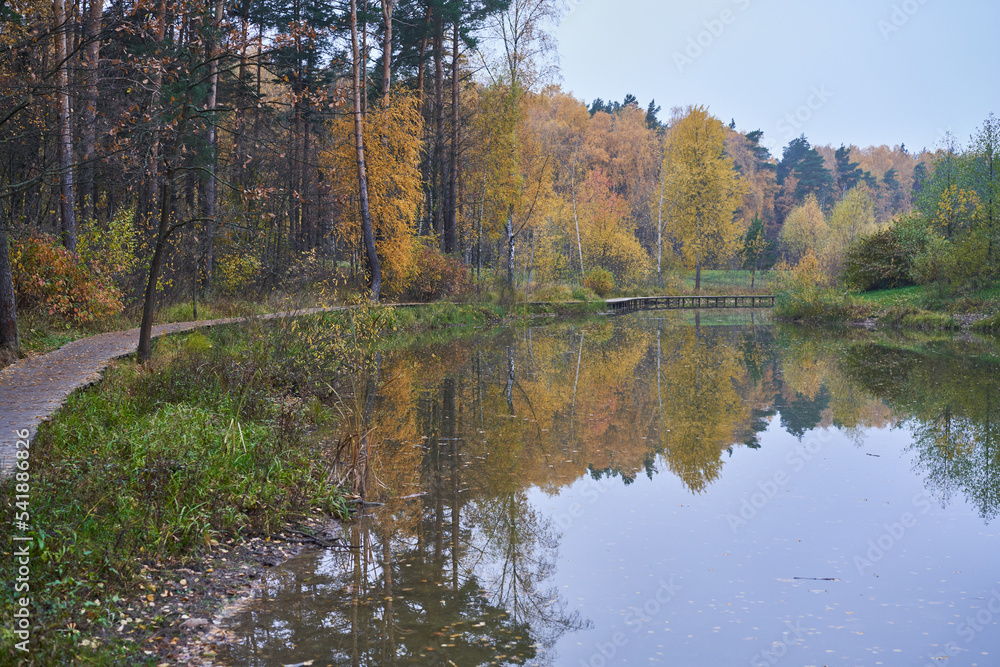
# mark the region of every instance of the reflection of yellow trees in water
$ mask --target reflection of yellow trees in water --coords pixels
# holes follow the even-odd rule
[[[722,465],[722,451],[733,443],[740,428],[749,418],[749,406],[736,391],[736,385],[746,373],[746,368],[738,360],[736,346],[728,337],[699,327],[686,329],[672,335],[665,350],[660,372],[663,403],[663,430],[661,435],[665,456],[671,469],[693,492],[700,493],[719,476]]]
[[[407,485],[393,492],[404,496],[416,483],[415,446],[441,436],[444,429],[455,430],[466,465],[475,460],[476,484],[499,491],[501,478],[507,486],[503,493],[531,484],[551,493],[590,471],[616,474],[628,481],[654,467],[658,453],[692,491],[701,492],[720,474],[726,449],[750,441],[781,398],[784,404],[808,405],[794,424],[800,430],[822,425],[856,429],[897,423],[890,408],[866,389],[845,379],[838,360],[852,336],[821,336],[796,330],[747,327],[621,326],[608,321],[583,329],[563,326],[507,331],[474,344],[454,343],[392,353],[386,366],[392,379],[384,393],[380,420],[401,464],[408,469]],[[435,414],[425,398],[439,391],[446,381],[454,382],[455,421],[442,423],[439,405]]]
[[[868,336],[866,332],[842,331],[829,332],[783,325],[778,331],[782,362],[783,395],[787,402],[801,396],[813,401],[824,387],[829,396],[829,406],[823,415],[822,426],[836,425],[855,435],[865,428],[884,428],[898,424],[898,417],[877,395],[844,376],[841,361],[846,351]]]
[[[551,585],[559,547],[559,533],[532,500],[532,486],[550,494],[586,475],[617,474],[627,482],[662,462],[695,493],[704,492],[721,473],[726,450],[741,442],[757,446],[755,435],[778,410],[787,431],[799,434],[823,424],[848,430],[899,423],[896,414],[910,416],[918,462],[943,499],[961,492],[989,521],[1000,509],[1000,366],[965,357],[956,350],[924,354],[870,342],[867,332],[823,334],[791,328],[675,326],[626,320],[583,329],[566,326],[496,332],[477,341],[427,345],[418,350],[386,352],[380,373],[384,384],[374,418],[383,444],[373,470],[388,498],[375,523],[353,525],[348,532],[356,549],[344,555],[340,577],[328,585],[306,628],[332,628],[358,665],[377,654],[381,662],[405,655],[400,664],[430,664],[426,648],[434,647],[436,664],[481,664],[499,653],[545,664],[558,664],[551,650],[560,635],[586,625]],[[296,601],[311,583],[290,582]]]
[[[532,484],[551,493],[591,470],[618,474],[628,481],[653,466],[657,451],[665,456],[671,469],[697,492],[718,476],[724,451],[752,433],[752,409],[768,409],[773,402],[773,368],[761,343],[741,329],[674,327],[662,331],[604,323],[584,331],[564,326],[508,332],[472,348],[432,347],[416,352],[394,353],[389,372],[394,379],[383,400],[384,414],[407,415],[419,407],[419,396],[438,391],[446,373],[455,380],[455,404],[458,415],[458,440],[467,455],[482,463],[475,465],[476,484],[501,495]],[[414,434],[387,434],[390,441],[414,441]],[[424,424],[440,423],[425,407]],[[398,428],[412,428],[412,422],[397,416]],[[431,439],[441,434],[423,429],[424,435]]]

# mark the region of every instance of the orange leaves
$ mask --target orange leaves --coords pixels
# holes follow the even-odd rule
[[[11,250],[11,261],[15,292],[20,308],[43,307],[50,313],[77,324],[92,322],[122,312],[121,294],[115,286],[89,270],[80,259],[66,250],[49,237],[39,235],[20,241],[14,241]]]
[[[470,275],[465,266],[457,259],[443,255],[433,243],[423,243],[415,253],[412,281],[409,291],[419,300],[426,301],[444,298],[461,293],[470,287]]]

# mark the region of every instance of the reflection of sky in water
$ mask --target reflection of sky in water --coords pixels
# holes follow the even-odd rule
[[[770,332],[700,328],[664,329],[661,341],[653,330],[616,326],[615,333],[534,330],[437,354],[458,367],[454,380],[428,382],[418,390],[424,447],[423,474],[428,495],[406,506],[423,510],[422,528],[392,536],[394,636],[386,640],[380,530],[366,533],[371,556],[369,601],[352,618],[352,559],[340,554],[309,554],[270,574],[270,598],[234,622],[245,643],[230,656],[232,664],[264,665],[317,660],[315,664],[351,664],[352,644],[368,648],[363,664],[489,664],[498,655],[536,656],[529,664],[587,666],[657,663],[672,665],[1000,665],[1000,571],[995,566],[1000,536],[965,499],[969,479],[985,477],[940,461],[937,435],[915,444],[912,428],[866,428],[863,423],[894,423],[884,402],[862,388],[909,376],[886,396],[952,428],[970,414],[988,426],[993,411],[955,389],[947,394],[920,393],[928,378],[963,377],[993,386],[992,367],[955,366],[903,353],[791,335],[778,345]],[[754,428],[761,448],[723,446],[718,478],[718,431],[688,416],[708,405],[727,406],[741,415],[732,438],[751,443]],[[685,435],[670,434],[665,452],[652,458],[657,472],[650,478],[640,469],[644,449],[621,440],[653,438],[662,418]],[[617,447],[636,479],[578,477],[588,462],[623,464],[608,452]],[[460,555],[452,560],[451,513],[456,493],[461,498]],[[994,487],[977,481],[973,490],[995,507]],[[858,424],[852,430],[814,427],[846,417]],[[695,495],[674,470],[682,471],[705,491]],[[534,485],[521,491],[510,475],[531,476]],[[518,457],[500,450],[510,441],[525,445]],[[950,491],[946,507],[927,493],[943,494],[939,481]],[[730,368],[736,380],[714,378],[712,370]],[[794,384],[811,388],[812,400],[788,389]],[[668,373],[656,384],[657,356]],[[932,484],[924,477],[929,465],[941,479]],[[982,446],[976,452],[987,461],[996,454]],[[652,419],[663,395],[665,415]],[[455,572],[465,589],[453,592]],[[426,645],[440,646],[437,653],[421,653]],[[386,659],[398,645],[401,660]]]
[[[985,527],[972,508],[959,501],[943,510],[927,498],[922,479],[911,471],[911,456],[903,451],[911,440],[905,431],[869,430],[860,449],[835,429],[825,431],[831,437],[808,463],[795,451],[824,430],[808,432],[801,443],[781,430],[776,419],[764,436],[765,447],[757,451],[738,449],[727,463],[720,482],[695,497],[672,475],[640,476],[632,486],[603,481],[594,486],[582,479],[552,498],[534,491],[531,500],[563,521],[562,556],[554,579],[563,594],[595,623],[593,628],[563,638],[557,646],[560,664],[601,664],[600,653],[616,652],[608,664],[635,664],[657,659],[672,665],[772,664],[771,660],[820,665],[915,665],[948,653],[947,644],[954,641],[964,649],[956,659],[933,664],[1000,664],[1000,626],[989,627],[968,644],[964,618],[984,608],[993,589],[1000,589],[996,555],[1000,540],[994,527]],[[871,552],[872,565],[868,567],[869,540],[890,549]],[[761,506],[756,515],[742,503],[746,498]],[[908,512],[917,524],[898,528]],[[786,473],[782,487],[774,482],[775,473]]]

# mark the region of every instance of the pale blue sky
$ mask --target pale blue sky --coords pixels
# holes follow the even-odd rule
[[[670,107],[701,103],[727,123],[734,117],[740,130],[763,129],[765,143],[780,157],[780,147],[803,131],[813,144],[895,145],[904,142],[909,150],[935,147],[948,129],[964,144],[991,111],[1000,113],[1000,1],[976,0],[557,0],[564,14],[557,33],[562,88],[589,102],[596,97],[619,100],[632,92],[644,107],[653,97],[663,108],[660,118],[668,118]]]

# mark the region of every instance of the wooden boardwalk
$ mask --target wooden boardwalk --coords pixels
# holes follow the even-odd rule
[[[731,308],[747,309],[752,308],[772,308],[775,304],[775,295],[735,295],[733,296],[666,296],[611,299],[607,301],[608,309],[615,314],[621,314],[646,310],[710,309]]]

